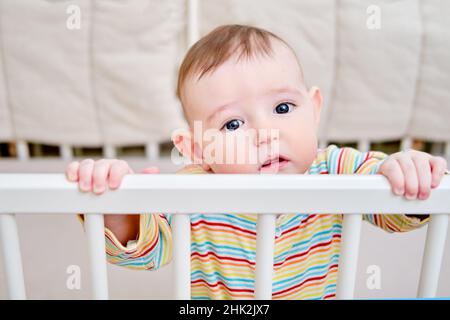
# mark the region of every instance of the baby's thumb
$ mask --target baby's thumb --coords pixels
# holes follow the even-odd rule
[[[145,174],[149,174],[160,173],[160,171],[158,167],[152,166],[153,167],[148,167],[144,169],[143,169],[141,173]]]

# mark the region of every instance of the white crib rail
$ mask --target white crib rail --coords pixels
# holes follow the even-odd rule
[[[325,213],[344,214],[342,246],[338,280],[338,298],[343,299],[353,298],[361,219],[362,213],[428,213],[433,214],[428,231],[418,297],[435,297],[443,253],[450,209],[450,177],[444,177],[439,188],[435,189],[427,201],[409,201],[393,195],[386,179],[382,176],[350,175],[181,175],[170,174],[126,176],[119,190],[108,192],[101,196],[79,192],[75,184],[67,182],[63,174],[0,174],[0,228],[8,291],[11,299],[26,299],[18,234],[15,219],[16,214],[73,214],[81,212],[87,214],[86,229],[88,236],[94,299],[108,299],[103,219],[102,212],[121,213],[163,212],[176,214],[173,223],[173,259],[175,267],[175,290],[177,299],[190,299],[190,229],[189,214],[200,212],[211,214],[224,213],[258,213],[255,297],[259,299],[271,299],[272,283],[275,213]]]

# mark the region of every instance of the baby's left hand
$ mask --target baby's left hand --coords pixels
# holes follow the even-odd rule
[[[443,157],[433,156],[424,152],[413,150],[398,152],[391,155],[383,162],[379,169],[378,173],[382,174],[387,177],[391,185],[393,192],[398,195],[404,195],[407,200],[417,199],[424,200],[429,197],[431,189],[436,188],[439,184],[447,169],[447,162]]]

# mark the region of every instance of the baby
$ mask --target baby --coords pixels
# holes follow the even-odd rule
[[[411,199],[427,199],[432,189],[438,186],[447,166],[445,159],[414,150],[387,155],[378,151],[361,152],[352,148],[339,148],[333,144],[324,149],[318,149],[317,135],[323,98],[318,87],[306,88],[301,67],[292,48],[277,36],[263,29],[239,25],[226,25],[216,29],[198,41],[188,52],[180,68],[177,90],[189,128],[175,133],[171,139],[181,154],[192,162],[177,172],[185,174],[243,173],[318,174],[382,174],[387,178],[395,194]],[[342,223],[342,215],[300,214],[278,214],[276,221],[273,286],[272,299],[335,299]],[[243,299],[254,298],[256,230],[256,214],[225,214],[218,215],[191,214],[191,290],[193,299]],[[170,262],[172,246],[171,214],[147,214],[137,215],[105,215],[105,229],[107,257],[110,263],[130,268],[154,270]],[[73,161],[65,168],[68,181],[79,182],[80,191],[101,194],[107,189],[117,189],[124,175],[134,173],[125,161],[115,159]],[[422,227],[429,219],[427,215],[388,215],[366,214],[364,219],[388,232],[403,232]],[[158,173],[158,168],[149,166],[143,173]],[[234,150],[240,151],[242,156],[237,161]]]

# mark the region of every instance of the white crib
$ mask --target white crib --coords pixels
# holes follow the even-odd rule
[[[73,214],[81,212],[86,214],[86,230],[89,241],[90,271],[93,276],[93,299],[108,299],[108,287],[106,265],[103,212],[113,213],[166,212],[175,214],[173,225],[173,256],[176,299],[190,299],[190,225],[189,214],[194,212],[217,213],[249,213],[258,212],[255,295],[257,299],[271,299],[275,222],[275,213],[283,212],[288,213],[300,212],[313,213],[345,213],[344,218],[337,295],[338,299],[353,299],[362,213],[380,212],[387,213],[432,213],[427,233],[425,252],[423,258],[418,297],[434,297],[436,293],[447,231],[450,208],[450,177],[444,177],[441,185],[427,201],[407,201],[391,194],[389,183],[381,176],[234,175],[135,175],[126,177],[120,190],[113,194],[106,194],[101,197],[80,193],[75,185],[68,183],[63,174],[0,174],[0,233],[9,296],[13,299],[26,299],[25,287],[17,226],[15,220],[16,214],[31,214],[39,212]],[[278,202],[259,201],[270,197],[277,198]],[[318,207],[318,198],[327,200]]]

